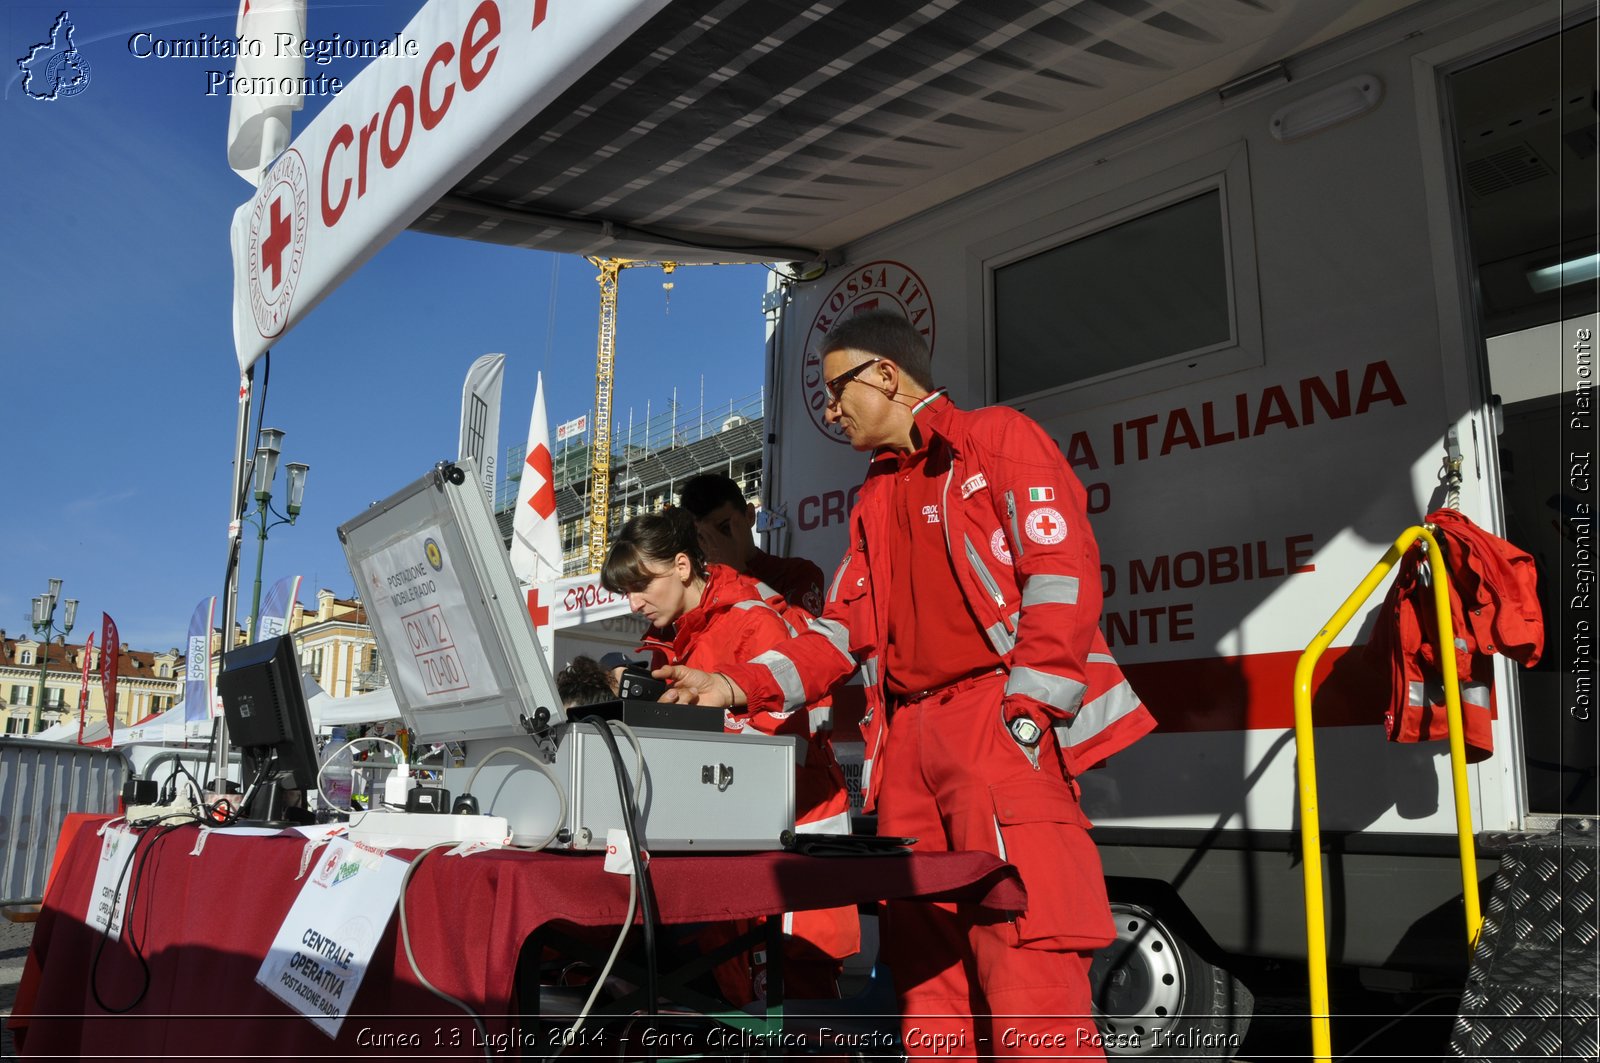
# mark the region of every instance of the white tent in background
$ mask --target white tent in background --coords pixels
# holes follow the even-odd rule
[[[204,741],[209,737],[211,729],[210,721],[196,721],[186,724],[184,707],[181,702],[173,708],[135,724],[119,727],[114,736],[112,744],[119,747],[135,743],[146,743],[175,744],[187,741]]]
[[[77,743],[79,723],[77,717],[54,724],[37,733],[27,737],[37,740]],[[104,744],[109,734],[109,728],[104,718],[85,723],[82,738],[83,745]]]

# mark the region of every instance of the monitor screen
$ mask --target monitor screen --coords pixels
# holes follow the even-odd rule
[[[248,754],[243,778],[247,787],[261,777],[261,782],[281,780],[283,787],[311,792],[317,789],[318,758],[311,718],[301,685],[299,662],[292,638],[286,635],[238,648],[223,655],[217,685],[223,704],[230,742]]]

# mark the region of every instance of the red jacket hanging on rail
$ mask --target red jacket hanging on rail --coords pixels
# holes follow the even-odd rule
[[[1491,655],[1498,652],[1527,667],[1538,662],[1544,642],[1542,612],[1537,598],[1535,563],[1528,553],[1488,533],[1454,510],[1441,508],[1428,515],[1449,573],[1449,593],[1468,762],[1481,761],[1492,754]],[[1385,728],[1391,741],[1443,740],[1448,736],[1435,609],[1424,549],[1420,543],[1403,557],[1367,651],[1374,667],[1387,667],[1390,679]]]

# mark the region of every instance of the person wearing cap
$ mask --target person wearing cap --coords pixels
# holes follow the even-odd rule
[[[1088,978],[1091,954],[1114,938],[1101,864],[1079,804],[1075,777],[1147,733],[1155,724],[1110,655],[1100,629],[1102,597],[1098,549],[1088,523],[1085,492],[1050,436],[1033,420],[1005,406],[962,411],[933,383],[929,351],[917,329],[896,313],[870,312],[845,320],[822,346],[828,423],[840,425],[855,448],[873,455],[849,524],[849,547],[830,585],[822,617],[796,638],[737,664],[712,670],[670,667],[655,673],[673,684],[665,699],[773,711],[803,703],[859,667],[866,686],[864,791],[882,834],[915,837],[918,850],[984,850],[1015,865],[1027,890],[1027,908],[998,920],[961,906],[888,902],[883,946],[900,1002],[904,1048],[913,1057],[955,1045],[957,1053],[1099,1057]]]
[[[714,473],[703,473],[686,480],[679,492],[680,505],[693,516],[708,561],[726,565],[765,584],[791,604],[817,617],[822,612],[824,576],[819,566],[804,557],[781,557],[762,550],[755,544],[753,534],[756,521],[755,505],[746,501],[737,483],[729,477]]]
[[[692,517],[682,508],[632,517],[618,532],[599,576],[602,587],[627,597],[631,609],[645,617],[653,629],[643,645],[662,662],[714,669],[760,653],[791,638],[795,630],[757,582],[722,564],[707,564]],[[848,799],[844,775],[834,756],[827,730],[814,728],[812,714],[803,709],[722,713],[725,732],[793,735],[803,740],[794,780],[795,832],[825,834],[849,832]],[[860,923],[855,906],[785,914],[785,990],[791,997],[837,998],[842,960],[860,950]],[[719,986],[731,1003],[742,1006],[765,995],[765,959],[748,951],[713,970]],[[754,925],[740,921],[712,926],[702,933],[706,952]]]

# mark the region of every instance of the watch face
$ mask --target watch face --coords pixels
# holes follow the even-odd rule
[[[1042,730],[1034,721],[1026,717],[1017,717],[1012,720],[1009,725],[1010,732],[1017,741],[1025,745],[1030,746],[1037,744],[1042,736]]]

